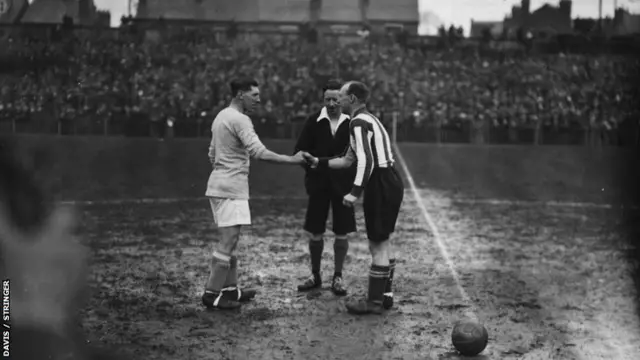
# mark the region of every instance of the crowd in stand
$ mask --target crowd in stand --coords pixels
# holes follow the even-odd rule
[[[259,37],[221,44],[211,34],[193,33],[162,34],[161,38],[124,33],[76,32],[49,38],[30,36],[10,36],[0,40],[0,117],[25,119],[40,112],[62,119],[81,119],[86,123],[100,123],[104,119],[138,112],[148,115],[152,120],[207,123],[229,100],[228,81],[239,74],[253,75],[261,84],[263,107],[253,120],[265,127],[302,117],[321,106],[319,88],[329,78],[360,79],[372,87],[371,109],[388,121],[392,110],[405,109],[398,121],[405,126],[446,125],[467,123],[510,127],[540,124],[559,126],[615,127],[622,121],[639,118],[635,101],[638,97],[637,86],[640,81],[638,60],[610,55],[576,55],[478,56],[475,51],[403,49],[397,45],[373,45],[363,42],[344,44],[334,41],[311,44],[294,39]]]

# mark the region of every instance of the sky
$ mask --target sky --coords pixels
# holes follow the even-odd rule
[[[463,27],[467,34],[472,19],[479,21],[501,21],[506,14],[510,13],[512,5],[520,4],[520,0],[419,0],[419,12],[423,14],[430,11],[438,17],[448,26],[452,24]],[[128,14],[128,0],[93,0],[99,9],[111,11],[112,26],[118,26],[121,16]],[[572,17],[598,17],[599,0],[573,0],[572,11]],[[625,7],[633,13],[640,13],[640,0],[602,0],[603,16],[612,16],[615,4]],[[557,5],[560,0],[531,0],[531,10],[535,10],[545,3]],[[422,33],[432,28],[436,28],[423,23],[420,28]]]

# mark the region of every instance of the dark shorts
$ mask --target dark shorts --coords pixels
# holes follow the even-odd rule
[[[363,205],[365,218],[367,236],[370,241],[375,242],[382,242],[388,240],[391,233],[395,232],[395,227],[403,199],[404,193],[404,184],[397,170],[393,167],[387,168],[375,168],[372,173],[365,188]]]
[[[337,194],[328,191],[315,193],[309,196],[304,228],[304,230],[316,235],[325,233],[329,210],[331,208],[333,219],[333,233],[339,235],[345,235],[356,231],[356,225],[354,209],[343,205],[342,203],[344,195]]]

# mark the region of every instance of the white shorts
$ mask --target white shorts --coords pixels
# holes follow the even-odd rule
[[[211,197],[209,199],[213,215],[214,221],[218,227],[228,227],[240,225],[251,225],[251,217],[249,204],[248,200]]]

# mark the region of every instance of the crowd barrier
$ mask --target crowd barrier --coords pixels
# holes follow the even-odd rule
[[[385,119],[384,123],[390,133],[400,142],[432,143],[550,145],[584,145],[629,147],[640,145],[640,125],[631,121],[623,122],[619,127],[610,129],[605,127],[591,128],[544,126],[523,126],[519,127],[497,126],[472,126],[470,122],[443,125],[403,123],[394,128],[393,123]],[[99,117],[85,118],[81,117],[53,120],[47,113],[32,113],[28,118],[6,119],[0,121],[0,132],[7,134],[33,134],[82,135],[169,138],[194,138],[210,136],[210,120],[203,118],[175,121],[171,127],[164,121],[153,121],[144,115],[125,117]],[[299,121],[284,121],[263,123],[259,121],[254,121],[256,131],[261,138],[276,139],[296,139],[302,129],[303,123]]]

